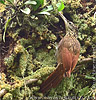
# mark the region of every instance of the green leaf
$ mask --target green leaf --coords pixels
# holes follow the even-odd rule
[[[26,1],[24,4],[28,5],[29,4],[36,5],[38,3],[35,1],[28,0],[30,1]]]
[[[4,43],[5,41],[5,34],[10,21],[13,19],[11,18],[10,19],[9,18],[7,22],[6,22],[4,31],[3,38]]]
[[[52,5],[48,5],[50,6],[47,6],[47,8],[45,8],[41,11],[47,11],[45,12],[49,11],[53,10],[53,9]]]
[[[50,15],[50,13],[45,11],[37,13],[39,14],[43,14]]]
[[[61,3],[57,3],[56,6],[58,7],[58,11],[62,11],[65,7],[62,1]]]
[[[40,0],[34,0],[38,3],[36,5],[32,5],[33,10],[35,11],[39,8],[40,4]]]
[[[40,0],[40,4],[43,5],[44,4],[44,0]]]
[[[5,0],[7,1],[11,4],[14,5],[14,0]]]
[[[35,17],[35,15],[30,16],[33,20]]]
[[[44,0],[34,0],[38,3],[36,5],[32,5],[33,10],[35,11],[41,6],[44,4]]]
[[[89,90],[89,87],[87,85],[86,87],[78,91],[80,92],[79,95],[79,96],[83,96],[87,94]]]
[[[31,12],[29,8],[25,8],[23,11],[23,9],[19,9],[24,13],[27,14],[31,14],[29,13]]]
[[[95,80],[96,78],[95,77],[87,76],[86,74],[85,78],[88,79],[90,79]]]
[[[2,0],[0,0],[0,3],[4,4],[6,3]]]

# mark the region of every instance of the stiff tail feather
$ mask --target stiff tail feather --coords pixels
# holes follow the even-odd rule
[[[60,83],[63,77],[64,71],[64,69],[63,64],[59,64],[58,66],[53,73],[51,73],[49,77],[41,84],[40,88],[40,92],[44,93],[49,90],[49,89],[54,88]]]

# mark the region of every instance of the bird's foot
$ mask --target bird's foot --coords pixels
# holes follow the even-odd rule
[[[71,75],[71,71],[70,70],[65,73],[65,77],[70,77]]]

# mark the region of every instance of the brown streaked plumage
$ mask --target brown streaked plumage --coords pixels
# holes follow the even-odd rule
[[[41,84],[40,88],[40,92],[44,93],[49,90],[49,89],[54,88],[60,83],[64,76],[65,77],[70,77],[71,73],[74,69],[78,61],[78,59],[80,51],[80,44],[78,40],[76,38],[77,36],[75,28],[76,28],[72,22],[69,22],[67,20],[60,12],[59,14],[64,21],[65,22],[66,34],[64,38],[59,42],[57,51],[56,53],[58,65],[55,71],[49,75],[49,77]],[[71,25],[69,24],[71,23]]]

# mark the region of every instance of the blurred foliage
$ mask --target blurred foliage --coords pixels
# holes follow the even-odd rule
[[[0,12],[3,12],[5,9],[5,5],[1,4],[0,5]]]
[[[7,0],[8,5],[5,2],[4,8],[4,12],[1,13],[0,20],[1,21],[0,25],[0,29],[2,29],[1,33],[3,34],[3,41],[5,38],[5,42],[6,46],[9,46],[8,53],[3,57],[4,59],[4,65],[1,66],[7,66],[6,69],[5,73],[1,73],[0,76],[0,90],[5,89],[7,90],[7,93],[2,97],[0,97],[4,100],[26,100],[30,99],[34,100],[37,97],[44,99],[44,97],[48,98],[51,97],[56,99],[56,98],[67,100],[65,99],[72,100],[79,100],[81,99],[92,100],[95,98],[96,92],[96,80],[94,72],[94,65],[93,64],[89,62],[89,63],[82,64],[80,68],[74,72],[72,74],[70,78],[66,78],[62,80],[62,81],[58,87],[50,90],[44,95],[38,91],[40,87],[39,87],[42,82],[43,81],[47,78],[50,73],[52,73],[55,68],[56,64],[57,66],[55,54],[56,50],[56,45],[61,39],[65,34],[65,30],[63,21],[60,18],[57,14],[59,10],[60,11],[63,10],[63,12],[67,19],[73,22],[78,28],[78,39],[80,42],[81,46],[81,50],[80,54],[79,61],[84,58],[91,57],[96,58],[95,52],[96,36],[96,18],[94,18],[94,14],[96,9],[96,5],[93,4],[95,3],[89,2],[84,2],[80,0],[58,0],[58,2],[55,0],[50,1],[44,0],[20,0],[22,1],[14,0]],[[31,79],[38,79],[38,81],[32,83],[27,85],[26,86],[25,82]],[[4,36],[3,32],[7,33]],[[14,45],[11,44],[13,43]]]
[[[12,15],[8,16],[12,18],[8,18],[6,24],[5,23],[5,28],[3,36],[3,40],[5,43],[5,35],[8,25],[13,18],[13,21],[15,17],[15,21],[16,19],[20,27],[23,23],[21,22],[20,24],[20,19],[23,17],[27,16],[28,20],[30,17],[32,20],[36,17],[35,16],[40,14],[41,15],[50,15],[49,11],[52,11],[54,8],[58,10],[56,11],[62,11],[64,9],[64,5],[63,2],[59,1],[60,2],[55,2],[53,5],[53,1],[50,5],[50,6],[46,6],[48,3],[47,1],[41,0],[37,0],[33,1],[29,0],[28,1],[22,0],[21,2],[13,0],[7,0],[7,3],[2,0],[1,2],[0,0],[1,4],[5,4],[7,8],[7,4],[9,8],[9,13]],[[19,13],[23,12],[21,17],[21,14]],[[45,7],[45,6],[47,7],[45,9]],[[11,21],[12,25],[14,22],[12,23]],[[5,9],[4,6],[3,8]],[[11,10],[10,8],[11,6]],[[27,15],[24,15],[25,14]]]

